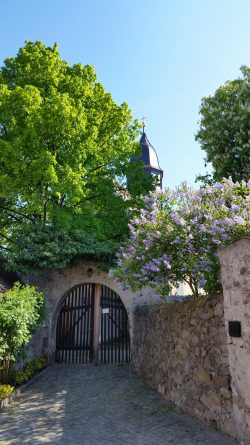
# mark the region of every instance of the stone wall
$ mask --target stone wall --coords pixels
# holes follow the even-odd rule
[[[221,295],[204,297],[186,302],[167,303],[149,308],[139,309],[135,312],[134,321],[134,336],[132,360],[132,368],[137,374],[141,375],[150,386],[158,389],[165,397],[181,407],[187,412],[216,425],[225,432],[235,436],[235,428],[232,409],[232,397],[228,359],[227,337],[224,322],[223,299]]]
[[[229,354],[229,362],[233,400],[233,409],[237,433],[240,443],[250,445],[250,239],[242,239],[229,246],[221,249],[219,253],[221,265],[221,270],[224,298],[225,320],[227,331],[227,339]],[[241,332],[237,338],[229,334],[229,321],[235,321],[241,324]]]

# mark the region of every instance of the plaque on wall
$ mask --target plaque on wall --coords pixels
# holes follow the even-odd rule
[[[228,324],[229,330],[229,335],[232,337],[241,337],[241,322],[239,321],[229,321],[229,326]]]

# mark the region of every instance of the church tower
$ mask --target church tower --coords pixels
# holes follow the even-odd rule
[[[140,144],[142,149],[142,154],[139,160],[143,162],[144,166],[144,170],[149,174],[157,176],[158,178],[160,188],[162,189],[163,170],[160,168],[157,154],[154,148],[149,141],[146,135],[145,130],[145,121],[143,118],[143,130],[142,135],[140,140]]]

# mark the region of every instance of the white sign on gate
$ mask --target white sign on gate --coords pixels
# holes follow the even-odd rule
[[[102,310],[102,314],[109,314],[109,308],[103,308]]]

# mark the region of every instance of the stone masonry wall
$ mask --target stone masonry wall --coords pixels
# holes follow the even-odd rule
[[[250,239],[242,239],[229,246],[220,249],[219,254],[221,266],[221,272],[224,298],[225,320],[227,331],[227,338],[229,354],[229,362],[233,400],[233,410],[237,433],[237,437],[242,445],[250,445]],[[236,338],[229,330],[229,322],[235,321],[241,324],[241,333]]]
[[[134,316],[134,334],[132,360],[132,369],[138,374],[152,387],[157,388],[159,392],[163,394],[165,398],[177,404],[187,412],[209,422],[214,424],[224,431],[235,436],[235,426],[233,417],[232,398],[228,360],[227,338],[224,320],[223,299],[221,295],[204,297],[186,302],[167,303],[137,310]]]

